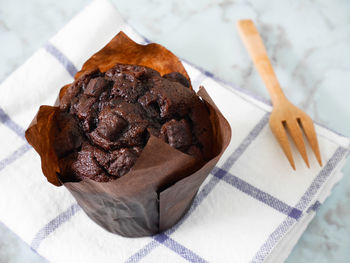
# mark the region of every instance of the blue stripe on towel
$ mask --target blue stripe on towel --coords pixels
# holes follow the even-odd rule
[[[41,229],[39,230],[33,239],[30,246],[33,250],[37,250],[44,239],[45,239],[53,232],[64,223],[68,221],[74,215],[79,211],[81,210],[81,209],[78,204],[73,204],[65,211],[61,213],[56,217],[48,223]]]
[[[77,72],[77,68],[74,65],[62,52],[49,42],[47,42],[44,47],[44,49],[60,62],[63,66],[73,78]]]
[[[11,119],[9,115],[0,107],[0,123],[4,124],[6,126],[10,129],[20,137],[23,139],[24,139],[24,134],[25,132],[23,128],[21,127]]]
[[[0,171],[2,170],[8,165],[12,163],[22,156],[23,155],[29,150],[31,149],[31,146],[29,144],[25,144],[21,146],[11,154],[9,156],[4,159],[0,161]]]

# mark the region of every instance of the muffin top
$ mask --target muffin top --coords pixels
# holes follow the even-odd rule
[[[119,64],[104,73],[97,70],[83,75],[72,84],[66,91],[60,101],[59,110],[55,117],[57,125],[54,148],[59,158],[60,169],[65,181],[78,181],[87,178],[100,182],[106,182],[119,178],[128,172],[136,162],[151,135],[155,136],[182,152],[191,155],[200,162],[209,160],[212,150],[212,128],[207,107],[190,87],[189,81],[179,73],[175,72],[162,76],[156,71],[147,67],[132,65]]]

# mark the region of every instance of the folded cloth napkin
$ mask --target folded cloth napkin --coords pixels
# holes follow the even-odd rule
[[[105,45],[112,37],[122,30],[134,40],[144,44],[148,41],[131,29],[107,0],[93,2],[78,15],[43,47],[36,52],[30,59],[3,82],[0,89],[0,222],[5,224],[42,256],[52,262],[187,262],[283,262],[315,214],[316,209],[330,193],[333,186],[341,177],[340,170],[349,151],[349,140],[325,128],[316,125],[324,166],[320,167],[309,152],[311,166],[308,170],[293,147],[297,170],[293,171],[268,126],[270,105],[235,87],[221,82],[211,74],[184,62],[195,88],[203,84],[232,127],[232,141],[221,160],[201,187],[189,211],[180,222],[167,231],[152,237],[138,238],[126,238],[106,232],[87,217],[64,187],[55,187],[47,182],[41,171],[39,155],[25,142],[24,132],[41,104],[53,105],[60,88],[65,84],[71,82],[75,73],[90,56]]]

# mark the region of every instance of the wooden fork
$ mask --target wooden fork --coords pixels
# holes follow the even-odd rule
[[[302,130],[303,130],[320,166],[322,166],[322,162],[319,149],[317,138],[312,120],[309,116],[290,102],[285,96],[279,84],[261,38],[252,20],[240,20],[237,25],[242,39],[252,59],[270,94],[273,105],[273,110],[270,116],[269,124],[272,131],[281,146],[293,169],[296,169],[286,131],[287,129],[303,159],[308,167],[310,167],[303,138]]]

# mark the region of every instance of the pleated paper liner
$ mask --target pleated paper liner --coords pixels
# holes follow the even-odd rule
[[[80,206],[90,218],[102,227],[110,232],[129,237],[136,237],[153,235],[171,227],[184,215],[190,206],[200,186],[218,161],[230,142],[231,134],[230,126],[202,86],[197,94],[207,105],[213,130],[213,147],[210,160],[205,163],[198,163],[192,156],[185,154],[169,145],[156,137],[151,136],[136,163],[127,174],[113,181],[102,183],[87,179],[77,182],[64,182],[64,176],[59,167],[59,159],[53,147],[56,125],[55,120],[56,114],[59,110],[58,103],[71,84],[68,84],[61,89],[58,100],[54,106],[41,106],[37,114],[26,132],[26,138],[39,154],[41,158],[42,170],[48,181],[57,186],[64,185],[75,198]],[[154,43],[146,45],[137,44],[121,31],[103,48],[86,61],[80,71],[75,75],[75,79],[88,72],[98,69],[103,73],[117,64],[132,64],[150,67],[163,75],[173,72],[178,72],[182,74],[190,81],[189,76],[178,58],[163,46]]]

